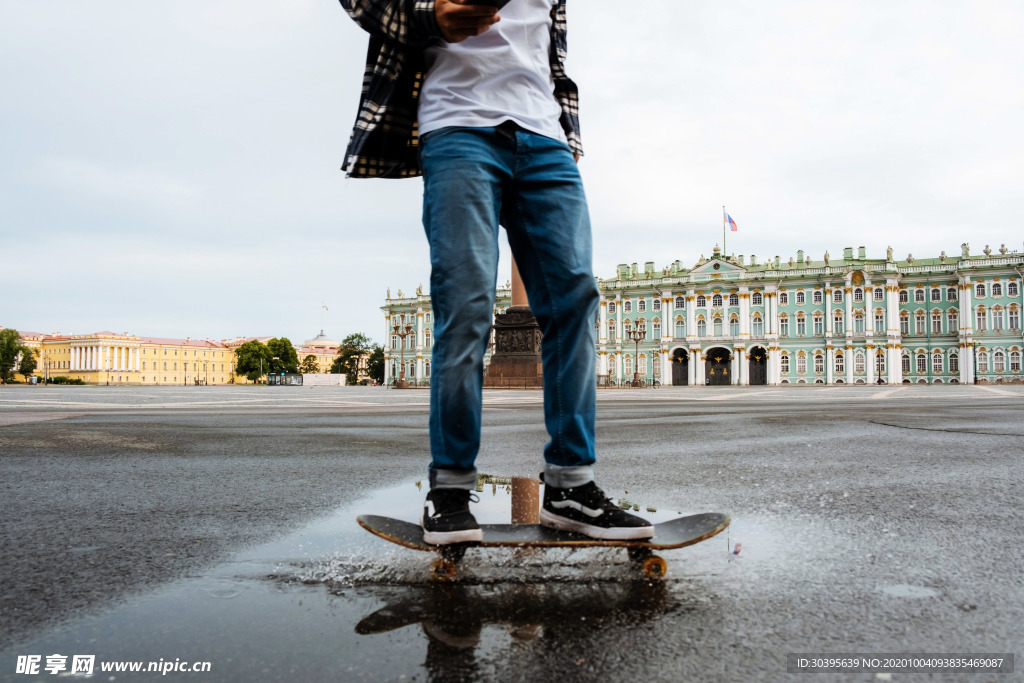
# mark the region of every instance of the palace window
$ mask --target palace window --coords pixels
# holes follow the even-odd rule
[[[424,374],[428,379],[431,375],[431,364],[430,360],[424,360]]]
[[[976,320],[975,331],[982,331],[986,330],[986,325],[987,317],[984,308],[979,308],[976,312]]]
[[[835,374],[843,374],[845,371],[844,354],[840,351],[836,352],[835,359]]]
[[[885,314],[881,311],[876,311],[874,318],[874,334],[881,335],[885,334],[886,330]]]
[[[431,324],[432,322],[432,313],[428,311],[425,314],[424,320],[426,324]]]
[[[949,357],[949,373],[954,374],[959,373],[959,360],[958,353],[952,352]]]
[[[397,349],[398,347],[398,338],[396,335],[392,335],[391,338],[391,349]]]
[[[632,312],[632,302],[630,299],[626,299],[623,303],[623,313],[628,314]]]
[[[638,312],[646,312],[646,299],[642,298],[641,297],[638,301]]]
[[[995,308],[992,312],[992,328],[995,330],[1000,330],[1004,329],[1003,324],[1004,316],[1002,308]]]
[[[629,339],[631,333],[632,327],[632,321],[626,320],[624,323],[624,332],[623,334],[625,339]]]
[[[987,373],[989,368],[989,357],[988,352],[982,351],[978,353],[977,362],[978,373]]]
[[[805,316],[803,312],[799,312],[797,316],[797,320],[796,327],[798,336],[806,336],[806,320]]]
[[[615,314],[616,310],[616,302],[614,301],[609,301],[607,305],[607,311],[609,315],[611,315]]]
[[[703,338],[707,336],[707,325],[706,321],[702,318],[697,321],[697,335],[699,338]]]
[[[1005,372],[1005,355],[1003,351],[998,350],[993,353],[993,370],[998,373]]]
[[[865,360],[864,353],[859,350],[855,352],[854,363],[854,367],[855,373],[859,374],[863,374],[865,371]]]
[[[942,317],[940,311],[934,311],[932,315],[932,334],[938,335],[942,333]]]
[[[661,311],[661,300],[658,296],[653,299],[653,311],[657,312]]]
[[[914,297],[915,303],[925,303],[925,294],[923,289],[919,288],[914,291]]]
[[[1007,295],[1015,297],[1019,295],[1019,291],[1017,282],[1012,281],[1007,284]]]
[[[660,321],[657,321],[652,324],[652,331],[653,339],[660,340],[662,335],[661,330],[662,329]]]
[[[919,335],[925,334],[925,316],[924,312],[919,310],[915,315],[915,333]]]
[[[807,369],[807,363],[806,354],[802,352],[797,354],[797,361],[796,365],[798,374],[805,374]]]
[[[675,322],[675,338],[683,338],[686,336],[685,331],[685,322],[682,318],[678,318]]]
[[[841,288],[837,288],[833,290],[833,303],[843,303],[843,292]]]
[[[430,329],[426,329],[424,333],[424,340],[426,348],[432,348],[432,334]]]
[[[934,353],[932,359],[932,374],[939,375],[943,374],[943,361],[941,353]]]
[[[712,307],[718,308],[723,306],[723,297],[719,294],[714,294],[712,298]]]
[[[678,310],[683,310],[685,307],[685,301],[684,297],[680,296],[675,298],[675,308]]]
[[[927,372],[927,359],[924,353],[919,353],[916,358],[916,368],[918,374],[923,374]]]
[[[806,301],[805,300],[805,293],[802,291],[798,291],[796,294],[796,305],[804,305]]]
[[[1009,355],[1010,361],[1010,371],[1014,373],[1019,373],[1021,370],[1021,353],[1016,350],[1012,350]]]
[[[902,335],[909,335],[909,314],[905,311],[900,312],[900,330]]]
[[[886,369],[885,358],[885,352],[882,350],[877,350],[875,356],[875,368],[876,374],[880,376],[885,373]]]
[[[1019,311],[1016,307],[1012,307],[1009,309],[1008,318],[1009,323],[1008,325],[1009,329],[1016,330],[1020,328],[1020,320]]]
[[[615,322],[610,320],[608,323],[608,340],[616,340],[616,327]]]
[[[714,336],[718,337],[723,335],[723,321],[721,317],[716,316],[713,321]]]
[[[1002,297],[1002,287],[1001,283],[993,283],[991,287],[991,295],[994,297]]]
[[[976,297],[985,297],[985,287],[983,283],[980,283],[976,285],[975,292]]]
[[[788,305],[788,293],[784,292],[780,292],[778,296],[779,300],[779,305],[784,306]]]
[[[946,293],[946,299],[950,302],[957,301],[957,289],[954,287],[948,287]]]
[[[813,294],[813,303],[818,304],[823,303],[823,293],[819,290],[815,290]]]
[[[864,299],[864,294],[862,288],[856,288],[854,291],[854,302],[862,302]]]
[[[661,375],[661,358],[660,354],[655,354],[653,357],[653,373],[656,377]]]
[[[734,316],[730,321],[730,335],[734,337],[738,337],[740,333],[739,319]]]
[[[931,291],[931,302],[941,302],[941,290],[938,288],[933,288]]]
[[[782,374],[789,374],[790,370],[790,363],[788,354],[784,353],[780,357],[780,370]]]
[[[880,287],[876,287],[874,290],[874,301],[884,301],[884,290]]]
[[[762,318],[758,315],[754,315],[752,323],[752,332],[753,336],[758,337],[763,336],[764,332],[764,327]]]
[[[780,336],[786,337],[789,336],[789,322],[788,317],[782,317],[780,320]]]
[[[705,295],[698,295],[696,299],[696,304],[697,308],[706,308],[707,305]]]
[[[835,335],[843,335],[845,332],[844,320],[843,315],[840,311],[837,311],[834,316],[834,328],[833,330]]]
[[[634,372],[633,367],[633,360],[632,356],[627,354],[624,360],[624,371],[627,376],[631,376]]]
[[[758,292],[754,292],[751,297],[752,305],[759,306],[763,305],[763,298],[762,293]]]
[[[911,370],[911,362],[909,354],[903,354],[901,358],[901,369],[903,374],[909,374]]]
[[[854,323],[854,334],[865,334],[865,322],[864,317],[862,313],[858,312],[855,316]]]
[[[948,310],[947,313],[947,329],[949,334],[954,334],[958,332],[959,325],[958,324],[958,314],[956,310]]]
[[[901,289],[899,293],[899,303],[904,304],[909,303],[909,297],[908,293],[906,289]]]
[[[820,353],[816,353],[814,357],[814,372],[817,374],[824,374],[824,356]]]
[[[819,314],[815,314],[813,321],[814,336],[824,336],[824,321],[823,317]]]

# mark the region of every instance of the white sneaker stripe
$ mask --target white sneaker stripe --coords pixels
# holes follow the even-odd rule
[[[592,518],[600,517],[603,513],[603,510],[599,509],[592,509],[587,507],[576,501],[570,500],[566,500],[562,501],[553,501],[550,503],[553,508],[561,509],[562,508],[573,508]]]

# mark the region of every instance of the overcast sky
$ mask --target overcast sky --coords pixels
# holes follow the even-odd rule
[[[412,292],[430,277],[420,220],[421,180],[345,180],[339,168],[357,107],[366,47],[366,37],[333,0],[0,0],[0,326],[40,332],[89,333],[106,329],[140,335],[222,339],[239,335],[285,335],[298,343],[323,329],[336,340],[359,330],[383,342],[385,290]],[[614,277],[616,263],[654,261],[659,269],[677,259],[690,266],[722,239],[722,204],[740,226],[728,238],[727,251],[749,256],[841,255],[843,246],[866,246],[870,257],[883,257],[889,244],[899,258],[958,254],[960,245],[1023,248],[1024,7],[1019,1],[925,1],[727,2],[569,0],[569,74],[579,83],[585,156],[581,164],[593,218],[596,276]],[[509,277],[506,255],[499,280]]]

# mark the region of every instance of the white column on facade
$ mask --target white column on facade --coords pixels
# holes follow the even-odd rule
[[[846,276],[844,291],[845,315],[845,335],[847,339],[852,338],[854,329],[853,302],[852,274]]]
[[[602,298],[600,302],[600,318],[598,339],[599,343],[603,345],[607,343],[607,299]]]
[[[826,384],[834,384],[835,352],[834,347],[829,344],[826,348],[825,364],[826,376],[825,380]]]
[[[894,344],[887,348],[888,360],[887,371],[889,380],[889,384],[898,385],[902,383],[902,367],[901,348],[899,344]]]
[[[78,355],[79,349],[77,346],[72,346],[70,350],[69,366],[68,370],[77,370]]]
[[[416,348],[417,352],[421,352],[424,346],[424,312],[421,306],[417,311],[416,315],[417,319],[416,324]]]
[[[738,385],[747,386],[749,385],[749,351],[747,348],[739,348],[736,353],[738,357],[739,363],[737,383]]]
[[[831,283],[827,282],[823,286],[824,306],[824,313],[825,318],[824,322],[825,336],[827,341],[831,339],[834,332],[833,310],[834,300],[834,294]]]
[[[873,344],[867,344],[865,349],[866,357],[866,364],[867,378],[866,380],[868,384],[874,384],[876,378],[875,375],[875,349]]]
[[[140,350],[137,346],[133,351],[134,357],[134,371],[140,371]]]
[[[846,365],[846,380],[847,384],[853,384],[855,380],[854,369],[855,371],[855,350],[853,344],[847,344],[844,350]],[[849,325],[847,328],[847,332],[849,335]]]
[[[960,361],[961,365],[961,369],[962,383],[971,384],[975,381],[975,354],[973,344],[961,345],[961,357]]]
[[[696,296],[694,290],[691,289],[686,292],[686,315],[685,319],[686,335],[686,340],[696,340]]]
[[[750,307],[750,293],[747,286],[742,286],[738,294],[740,306],[740,336],[744,343],[748,342],[751,334]]]
[[[973,325],[974,319],[973,310],[973,291],[970,275],[965,275],[961,277],[960,292],[960,305],[961,335],[973,335]]]
[[[704,386],[706,381],[706,360],[703,356],[702,351],[698,348],[696,352],[693,354],[696,364],[694,369],[695,371],[695,380],[694,384],[697,386]]]

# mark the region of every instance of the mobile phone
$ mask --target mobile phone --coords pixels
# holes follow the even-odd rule
[[[500,10],[502,8],[507,5],[510,0],[473,0],[471,4],[480,5],[484,5],[494,7]]]

